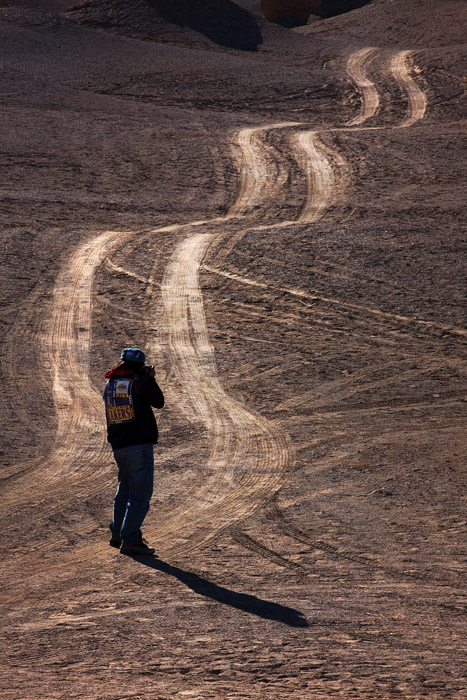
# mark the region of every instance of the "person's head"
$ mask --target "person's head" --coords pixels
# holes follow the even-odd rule
[[[121,354],[121,361],[126,362],[130,362],[138,364],[144,365],[146,357],[144,352],[136,348],[125,348]]]
[[[121,355],[119,367],[122,367],[126,369],[130,369],[136,372],[140,372],[143,370],[146,357],[144,352],[136,348],[126,348],[122,351]]]

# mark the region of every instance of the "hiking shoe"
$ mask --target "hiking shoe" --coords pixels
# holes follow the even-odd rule
[[[110,546],[117,548],[121,548],[120,547],[122,543],[122,539],[120,536],[112,535],[109,541]]]
[[[121,545],[120,549],[120,553],[127,555],[142,556],[154,555],[155,549],[148,546],[145,540],[141,538],[139,541],[133,542],[125,542]]]

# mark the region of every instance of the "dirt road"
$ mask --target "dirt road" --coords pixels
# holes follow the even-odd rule
[[[9,396],[26,393],[30,376],[19,373],[15,355],[18,327],[35,363],[35,391],[50,399],[50,450],[31,459],[16,461],[5,472],[1,525],[8,534],[3,576],[5,639],[1,689],[6,700],[126,698],[321,698],[463,698],[461,565],[458,539],[462,530],[461,475],[450,460],[464,453],[465,331],[458,313],[459,286],[444,293],[412,285],[433,244],[422,240],[412,221],[421,194],[413,195],[414,184],[429,181],[429,170],[418,160],[405,181],[391,159],[391,149],[407,160],[428,147],[429,91],[416,51],[363,46],[338,55],[334,78],[346,85],[349,109],[319,119],[297,107],[298,116],[269,121],[259,114],[223,129],[223,137],[201,124],[217,173],[225,173],[224,210],[197,218],[188,212],[157,224],[97,227],[60,253],[51,288],[39,285],[21,303],[16,322],[8,331],[3,369]],[[159,556],[143,562],[123,557],[107,545],[107,526],[115,476],[103,430],[100,388],[101,358],[137,337],[143,338],[166,394],[167,407],[162,414],[156,494],[144,531]],[[394,198],[402,212],[395,223],[378,212]],[[26,426],[32,414],[30,402],[17,404],[17,422]],[[409,260],[413,273],[391,269],[396,252],[398,261]],[[178,184],[156,183],[173,196]],[[377,188],[362,197],[359,187]],[[375,208],[363,211],[366,196]],[[140,182],[148,178],[142,164]]]

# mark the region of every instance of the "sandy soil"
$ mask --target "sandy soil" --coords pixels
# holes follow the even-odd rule
[[[466,455],[465,200],[465,5],[458,0],[373,1],[348,13],[313,18],[308,26],[290,30],[232,11],[258,41],[255,50],[241,50],[234,34],[216,42],[215,30],[200,31],[200,16],[176,24],[138,0],[138,17],[104,23],[102,12],[121,12],[121,1],[83,2],[0,2],[2,121],[2,429],[2,657],[0,685],[4,700],[153,699],[465,698],[465,459]],[[168,402],[158,416],[161,438],[156,451],[156,492],[143,530],[159,557],[136,561],[107,546],[115,473],[103,426],[102,375],[126,344],[146,348]]]

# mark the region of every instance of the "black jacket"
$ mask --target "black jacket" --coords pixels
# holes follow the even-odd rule
[[[105,373],[107,381],[103,394],[106,409],[107,427],[107,438],[114,450],[133,445],[152,443],[156,445],[158,438],[158,430],[152,407],[160,409],[164,404],[164,396],[155,379],[139,372],[122,367],[117,367]]]

